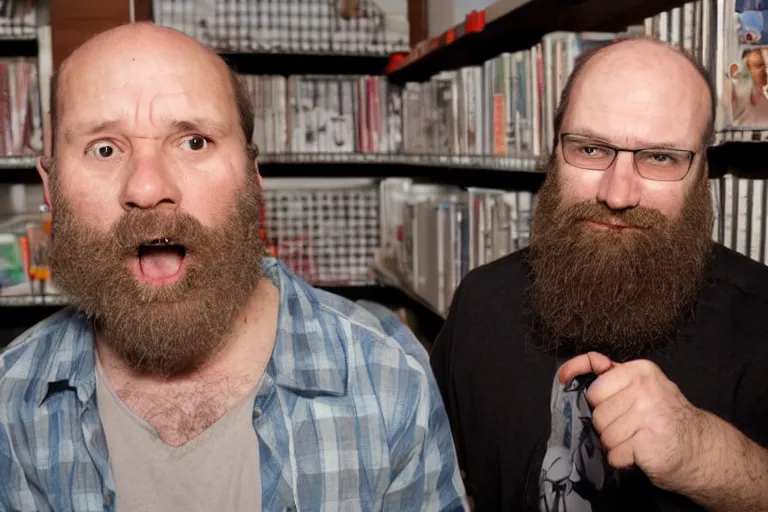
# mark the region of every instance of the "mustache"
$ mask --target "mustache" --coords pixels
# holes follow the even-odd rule
[[[148,244],[153,241],[166,239],[173,245],[183,246],[187,253],[199,253],[208,247],[209,236],[205,227],[192,215],[178,211],[168,213],[155,210],[133,210],[123,214],[110,231],[110,244],[114,252],[119,256],[126,257],[135,256],[139,246]]]
[[[562,206],[561,218],[569,219],[574,223],[588,221],[606,224],[617,223],[638,229],[649,229],[662,227],[668,223],[667,217],[657,210],[651,208],[639,206],[622,210],[615,210],[603,203],[585,201]]]

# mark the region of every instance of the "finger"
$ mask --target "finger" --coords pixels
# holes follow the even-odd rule
[[[598,406],[608,399],[624,391],[634,382],[639,374],[627,365],[622,365],[613,368],[612,370],[601,375],[590,385],[587,391],[586,397],[590,405],[594,408]]]
[[[636,401],[636,396],[630,393],[617,393],[595,406],[592,415],[592,424],[596,431],[601,434],[612,424],[630,411],[631,411]]]
[[[562,365],[558,373],[560,382],[565,385],[576,377],[582,375],[593,373],[599,375],[607,371],[613,367],[614,363],[605,355],[595,352],[590,352],[572,358]]]
[[[635,464],[634,455],[634,451],[630,440],[619,445],[608,452],[607,457],[609,465],[616,469],[627,469],[631,467]]]
[[[642,418],[637,415],[630,412],[619,417],[600,432],[600,441],[603,447],[607,451],[612,450],[631,440],[632,438],[643,426]]]

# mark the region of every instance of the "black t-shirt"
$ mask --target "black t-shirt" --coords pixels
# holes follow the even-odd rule
[[[458,287],[447,321],[432,350],[432,364],[450,419],[461,468],[466,472],[466,486],[479,511],[539,511],[539,476],[551,425],[550,402],[553,380],[561,359],[554,354],[531,349],[528,340],[531,322],[522,295],[528,284],[527,249],[473,270]],[[659,365],[693,405],[710,411],[729,422],[759,444],[768,447],[768,268],[720,245],[715,245],[706,284],[698,297],[694,321],[665,349],[641,355]],[[701,510],[690,499],[654,488],[640,470],[621,475],[620,505],[610,508],[625,511],[670,511]]]

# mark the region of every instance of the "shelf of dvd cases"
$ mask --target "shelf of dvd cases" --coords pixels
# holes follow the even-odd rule
[[[532,46],[546,34],[558,31],[589,32],[615,32],[623,30],[628,26],[642,23],[644,19],[665,10],[681,6],[686,2],[678,0],[589,0],[577,1],[555,0],[500,0],[482,11],[470,13],[463,22],[436,37],[417,44],[406,57],[394,56],[387,69],[390,80],[395,83],[418,82],[425,81],[438,72],[479,65],[502,53],[518,51]]]
[[[264,177],[275,178],[284,177],[289,178],[386,178],[403,177],[424,181],[468,187],[535,189],[543,182],[545,163],[531,158],[485,156],[431,155],[355,153],[272,153],[259,156],[259,170]],[[726,133],[718,133],[715,144],[708,151],[710,178],[717,178],[730,172],[760,178],[768,177],[761,163],[768,160],[768,131],[733,131]],[[40,184],[40,178],[35,167],[37,157],[0,157],[0,184]]]
[[[6,41],[22,41],[35,39],[37,35],[37,21],[38,11],[37,0],[6,0],[0,3],[0,40],[4,45]]]
[[[472,169],[483,168],[493,170],[529,172],[542,172],[543,162],[533,158],[526,158],[473,155],[397,154],[393,153],[271,153],[259,158],[259,163],[268,164],[293,163],[297,164],[336,163],[364,164],[391,163],[417,165],[429,165],[439,167],[451,167]]]
[[[464,186],[478,186],[494,188],[516,187],[529,188],[537,187],[543,180],[543,164],[531,158],[506,158],[487,156],[411,155],[399,154],[349,153],[321,154],[317,153],[274,153],[260,156],[258,160],[260,173],[265,177],[334,178],[370,177],[374,178],[405,177]],[[36,157],[0,158],[0,184],[40,184],[40,179],[36,169]]]
[[[365,177],[380,178],[405,177],[437,183],[446,183],[464,187],[477,186],[492,188],[536,188],[544,181],[543,163],[530,158],[507,158],[488,156],[470,156],[352,153],[321,154],[303,153],[274,153],[259,157],[259,169],[264,177]]]
[[[240,54],[244,60],[258,60],[260,54],[283,54],[287,61],[291,56],[312,55],[342,55],[352,57],[380,58],[380,72],[391,53],[408,51],[409,45],[409,26],[406,0],[357,0],[351,3],[345,0],[308,1],[304,0],[253,0],[242,2],[219,1],[153,0],[154,21],[159,25],[170,27],[186,33],[220,54]],[[298,73],[297,67],[293,66],[290,73]]]

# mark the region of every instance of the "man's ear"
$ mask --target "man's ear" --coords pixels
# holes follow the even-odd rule
[[[51,205],[49,191],[49,174],[53,163],[52,156],[51,112],[46,112],[43,121],[43,155],[37,158],[36,168],[41,178],[43,185],[44,198],[47,205],[50,209]]]
[[[49,190],[49,173],[51,168],[52,160],[50,157],[44,155],[38,157],[36,167],[39,174],[41,178],[43,185],[44,198],[46,203],[50,209],[51,205]]]
[[[259,169],[258,164],[254,159],[254,167],[256,172],[257,180],[260,189],[263,190],[264,188],[263,180],[262,175],[261,176]]]

